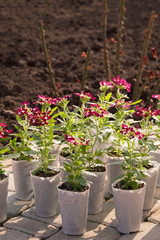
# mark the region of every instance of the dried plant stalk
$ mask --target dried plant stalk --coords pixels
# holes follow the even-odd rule
[[[53,90],[53,97],[55,93],[56,98],[57,96],[58,98],[58,93],[55,80],[54,75],[54,73],[51,66],[51,60],[48,54],[46,44],[45,37],[45,33],[43,25],[43,21],[39,21],[40,25],[41,33],[42,42],[45,55],[47,65],[49,72],[49,74]]]
[[[88,67],[90,56],[90,48],[88,48],[87,51],[86,59],[85,64],[85,66],[82,79],[81,86],[81,88],[83,91],[85,87],[85,83],[87,78]]]
[[[107,81],[110,81],[110,68],[109,57],[108,46],[106,34],[107,19],[108,7],[108,0],[104,0],[104,9],[103,24],[103,43],[104,47],[103,45],[104,51],[104,59],[105,69]]]
[[[149,22],[148,30],[147,30],[145,39],[143,48],[141,60],[139,66],[137,75],[135,84],[133,92],[133,99],[134,101],[140,98],[140,94],[141,90],[139,90],[140,84],[141,80],[144,67],[144,59],[147,53],[148,46],[150,38],[153,25],[155,18],[157,18],[157,14],[156,16],[155,11],[152,11],[151,14]]]
[[[120,67],[120,59],[122,48],[122,36],[124,25],[124,17],[126,9],[125,6],[125,0],[121,0],[120,5],[120,17],[118,30],[117,41],[116,59],[115,75],[117,75],[115,76],[119,75]]]

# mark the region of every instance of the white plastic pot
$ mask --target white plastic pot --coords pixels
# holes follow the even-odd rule
[[[4,222],[7,218],[7,203],[8,187],[8,181],[9,177],[8,176],[2,180],[0,180],[0,222]]]
[[[146,184],[146,190],[144,204],[144,208],[142,209],[147,210],[148,210],[152,208],[153,204],[154,195],[156,188],[157,181],[159,172],[159,164],[157,162],[153,161],[151,161],[151,164],[153,164],[153,167],[147,170],[146,171],[147,175],[143,180]]]
[[[106,171],[102,172],[93,172],[85,171],[84,174],[85,179],[90,183],[90,190],[89,199],[88,214],[96,214],[101,212],[102,211],[102,207],[104,198],[105,185]]]
[[[112,190],[114,199],[115,211],[116,215],[117,227],[118,231],[125,234],[129,234],[130,232],[134,232],[139,231],[142,218],[143,207],[145,194],[146,184],[147,183],[144,183],[144,187],[136,190],[123,190],[113,187],[116,185],[117,181],[115,181],[112,185]]]
[[[108,191],[111,195],[112,193],[112,184],[115,178],[120,175],[124,173],[124,172],[121,166],[121,162],[125,160],[124,159],[123,157],[117,157],[107,156],[107,162],[106,166],[107,170],[108,184]],[[118,164],[111,164],[113,163],[117,162],[116,163]]]
[[[73,235],[81,235],[85,233],[86,231],[86,226],[88,210],[89,190],[89,189],[83,192],[78,192],[63,190],[59,188],[58,189],[58,196],[62,221],[63,232],[66,234]]]
[[[33,187],[31,178],[30,174],[30,170],[31,171],[35,168],[35,164],[33,162],[29,162],[26,160],[20,160],[18,161],[12,160],[12,165],[14,182],[16,197],[17,199],[25,201],[26,200],[31,200],[31,199],[33,196]]]
[[[59,173],[52,177],[45,177],[47,178],[36,176],[32,174],[31,175],[33,183],[33,187],[35,202],[36,211],[36,215],[42,217],[51,217],[56,215],[57,214],[58,202],[58,196],[57,187],[60,181],[60,171]]]

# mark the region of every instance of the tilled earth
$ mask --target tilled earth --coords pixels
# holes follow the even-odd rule
[[[103,52],[103,35],[102,31],[103,17],[103,1],[95,0],[86,1],[84,0],[33,0],[18,0],[14,1],[10,0],[0,0],[0,37],[1,41],[0,50],[0,121],[7,123],[11,129],[15,121],[15,111],[22,101],[26,100],[32,102],[36,101],[38,94],[52,96],[52,90],[44,53],[42,46],[39,20],[44,20],[45,33],[48,51],[51,59],[56,81],[58,85],[60,96],[80,91],[80,82],[82,78],[85,60],[81,55],[83,51],[86,52],[88,47],[92,48],[86,85],[86,91],[91,91],[95,96],[98,92],[99,82],[105,80],[105,76]],[[133,86],[135,81],[143,47],[144,37],[144,33],[148,26],[151,11],[155,10],[157,16],[160,12],[160,0],[156,0],[152,1],[148,0],[141,1],[137,0],[127,0],[125,5],[126,9],[124,26],[123,41],[123,46],[121,60],[120,76],[131,82]],[[117,38],[117,33],[119,18],[120,0],[110,0],[108,4],[109,8],[107,30],[107,36],[109,43],[109,53],[112,76],[115,76],[115,58],[116,46],[112,40]],[[152,36],[149,43],[147,58],[147,65],[144,72],[148,70],[156,72],[159,68],[160,42],[160,17],[158,17],[153,25]],[[144,102],[157,81],[158,77],[154,78],[149,83],[145,85],[142,95]],[[150,48],[156,48],[157,60],[154,59]],[[73,96],[72,103],[76,104],[79,100]],[[155,93],[159,93],[158,87]],[[145,73],[142,78],[145,79]]]

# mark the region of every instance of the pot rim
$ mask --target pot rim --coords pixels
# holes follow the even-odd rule
[[[136,189],[127,189],[129,190],[125,189],[119,189],[114,187],[116,184],[118,182],[124,178],[122,178],[117,180],[113,183],[112,183],[111,187],[112,185],[112,191],[122,191],[120,192],[124,191],[123,192],[129,191],[134,192],[132,191],[136,192],[137,190],[137,192],[146,187],[146,182],[142,181],[144,180],[138,181],[136,182],[141,183],[145,184],[144,185],[143,187]]]
[[[63,184],[62,182],[58,184],[57,187],[58,191],[68,192],[66,193],[71,194],[80,194],[80,195],[84,193],[85,193],[90,190],[90,185],[91,184],[87,183],[88,189],[86,189],[86,190],[82,192],[76,191],[72,191],[64,189],[60,189],[59,187]]]

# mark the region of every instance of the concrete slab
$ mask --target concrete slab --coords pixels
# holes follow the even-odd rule
[[[53,217],[45,218],[40,217],[36,215],[36,211],[35,206],[33,206],[22,213],[22,216],[30,218],[36,220],[51,224],[57,227],[61,227],[62,225],[61,215],[59,214]]]
[[[8,192],[8,197],[7,212],[7,217],[10,218],[18,215],[23,211],[32,206],[33,206],[34,202],[34,199],[33,199],[30,201],[21,201],[16,199],[15,194],[14,192]]]
[[[93,222],[98,223],[104,224],[115,228],[116,226],[116,219],[115,214],[114,203],[113,198],[109,199],[108,201],[104,202],[102,212],[94,215],[88,215],[88,220]]]
[[[157,188],[156,189],[154,196],[155,199],[160,199],[160,188],[159,187]]]
[[[160,208],[159,210],[154,212],[148,219],[149,222],[160,224]]]
[[[8,191],[10,191],[14,192],[15,190],[14,182],[13,178],[13,174],[9,174],[9,178]]]
[[[153,204],[153,205],[152,209],[144,211],[143,212],[143,221],[144,221],[151,215],[160,209],[160,200],[156,199],[154,199]]]
[[[117,239],[119,240],[159,240],[160,238],[160,225],[155,224],[148,222],[143,222],[141,225],[140,231],[136,233],[129,234],[121,236],[121,237]]]
[[[87,230],[85,234],[81,236],[73,236],[67,235],[63,233],[63,229],[59,231],[59,232],[47,239],[48,240],[80,240],[84,239],[93,240],[106,240],[104,239],[111,240],[116,240],[120,237],[120,233],[115,229],[104,225],[91,222],[87,222]]]
[[[49,237],[54,234],[58,231],[58,230],[59,229],[54,226],[53,225],[38,221],[28,218],[20,216],[11,219],[4,223],[4,227],[11,229],[20,231],[24,233],[30,234],[36,237],[42,238],[44,239]]]
[[[39,238],[35,237],[32,236],[21,232],[9,229],[3,228],[5,227],[0,227],[0,240],[39,240]]]

